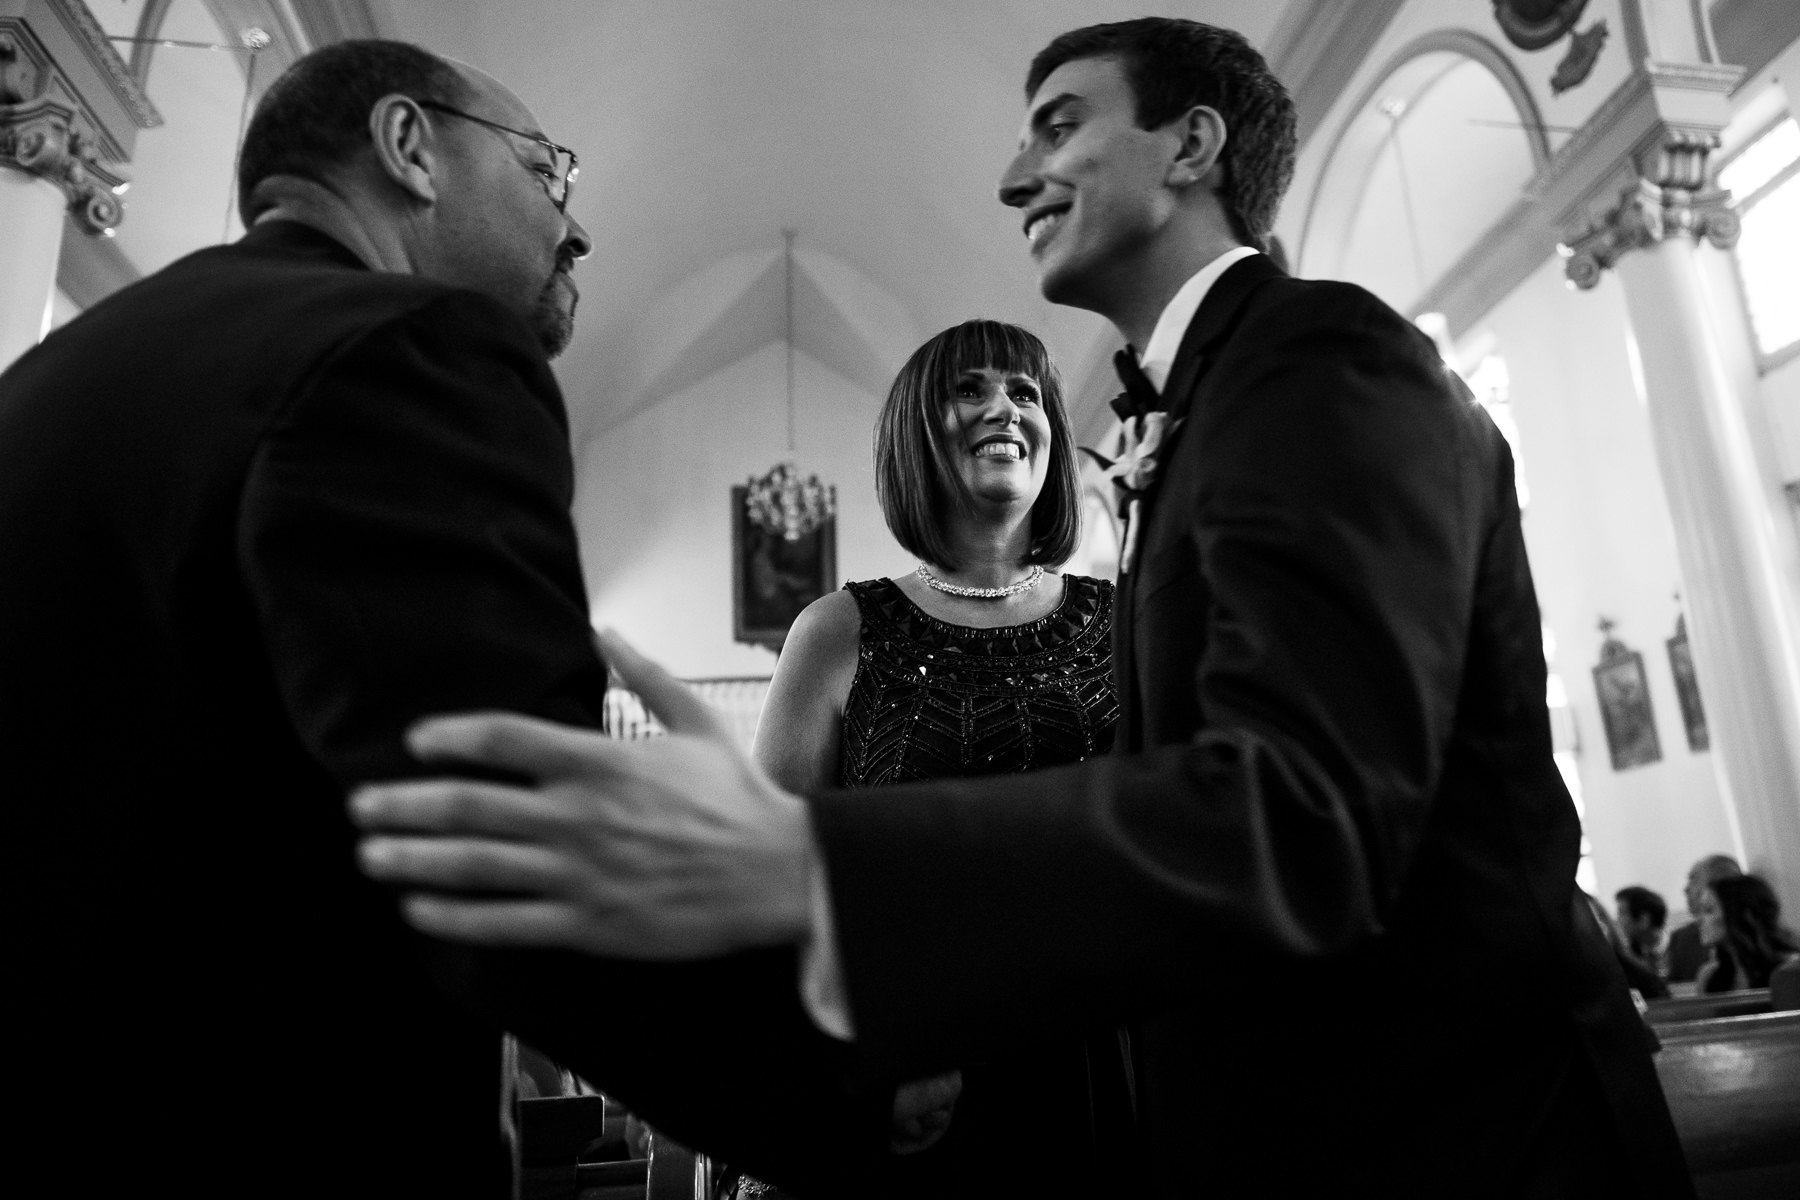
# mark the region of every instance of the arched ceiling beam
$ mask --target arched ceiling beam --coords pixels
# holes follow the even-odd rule
[[[1386,142],[1389,125],[1371,106],[1378,96],[1398,92],[1401,98],[1413,105],[1460,59],[1472,61],[1486,69],[1502,87],[1515,110],[1536,171],[1541,171],[1549,162],[1550,150],[1541,112],[1522,75],[1504,51],[1485,38],[1465,30],[1441,30],[1418,37],[1397,51],[1359,94],[1328,149],[1302,225],[1300,245],[1295,248],[1294,262],[1312,274],[1317,257],[1328,250],[1319,245],[1325,213],[1332,213],[1345,222],[1352,219]],[[1350,227],[1346,222],[1339,227],[1337,242],[1341,245]]]

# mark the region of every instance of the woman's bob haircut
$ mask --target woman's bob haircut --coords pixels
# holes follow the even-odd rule
[[[972,511],[975,498],[953,463],[954,449],[941,416],[962,371],[985,368],[1027,375],[1037,380],[1051,433],[1050,455],[1043,487],[1031,510],[1031,540],[1025,562],[1057,566],[1073,555],[1080,538],[1080,485],[1071,429],[1065,409],[1060,379],[1041,340],[1021,327],[990,320],[971,320],[937,334],[912,354],[893,383],[877,423],[874,446],[876,491],[886,522],[901,546],[922,560],[948,570],[956,570],[941,521],[945,504]]]

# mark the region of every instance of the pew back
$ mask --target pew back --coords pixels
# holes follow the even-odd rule
[[[1692,1172],[1703,1196],[1800,1195],[1800,1011],[1726,1017],[1658,1025],[1657,1033],[1663,1045],[1655,1064]]]
[[[1770,990],[1761,988],[1651,1000],[1646,1005],[1648,1021],[1657,1026],[1680,1022],[1771,1012]]]

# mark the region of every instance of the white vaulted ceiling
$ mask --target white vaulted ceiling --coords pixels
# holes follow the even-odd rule
[[[995,201],[995,183],[1011,152],[1023,107],[1022,80],[1031,55],[1059,31],[1143,14],[1142,3],[1107,0],[543,0],[503,3],[462,0],[387,0],[394,34],[480,66],[510,84],[535,109],[549,135],[578,149],[583,166],[572,209],[595,238],[595,254],[579,271],[583,295],[577,340],[559,364],[579,439],[600,433],[784,336],[783,227],[797,228],[795,348],[877,396],[913,347],[936,330],[975,314],[1021,321],[1045,334],[1073,378],[1113,348],[1098,320],[1041,301],[1016,215]],[[1257,42],[1266,39],[1284,5],[1263,0],[1209,0],[1160,7],[1239,28]]]
[[[1078,422],[1111,389],[1109,359],[1116,339],[1097,317],[1050,306],[1039,298],[1017,215],[995,201],[995,184],[1012,151],[1023,108],[1022,81],[1031,56],[1061,30],[1143,14],[1139,0],[248,0],[87,0],[109,33],[130,36],[152,18],[162,36],[230,43],[251,24],[275,35],[254,79],[256,91],[310,42],[369,33],[402,38],[481,67],[509,84],[536,111],[548,136],[578,149],[583,164],[572,210],[594,237],[595,253],[578,271],[583,295],[575,343],[558,364],[578,442],[607,431],[784,337],[783,228],[796,228],[795,348],[869,395],[880,396],[908,352],[931,333],[975,314],[1019,321],[1045,335],[1069,379]],[[145,82],[168,124],[140,135],[126,217],[115,245],[64,255],[109,284],[158,268],[180,254],[237,233],[226,216],[245,61],[242,56],[168,47],[155,49]],[[1155,10],[1235,27],[1263,48],[1295,0],[1185,0]]]

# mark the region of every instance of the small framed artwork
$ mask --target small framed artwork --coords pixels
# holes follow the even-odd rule
[[[790,541],[751,522],[746,511],[746,487],[736,485],[730,489],[733,568],[733,637],[737,642],[765,646],[779,652],[796,617],[809,604],[837,587],[835,555],[835,518],[828,519],[811,533]]]
[[[1660,761],[1662,756],[1656,728],[1642,655],[1609,634],[1613,623],[1602,620],[1601,627],[1607,634],[1602,648],[1601,661],[1592,671],[1613,770],[1619,771]]]
[[[1666,645],[1687,741],[1691,751],[1698,753],[1710,749],[1710,738],[1685,625],[1685,614],[1678,617],[1674,636],[1666,640]]]

